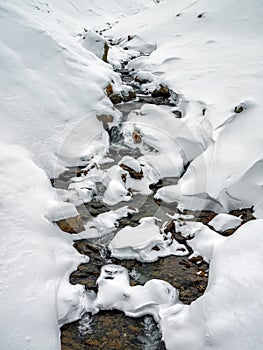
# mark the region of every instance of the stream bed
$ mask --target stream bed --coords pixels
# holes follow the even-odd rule
[[[179,290],[181,301],[186,304],[190,304],[204,293],[208,280],[208,266],[200,257],[188,260],[188,256],[169,256],[152,263],[144,263],[134,260],[120,260],[110,257],[106,247],[109,237],[97,239],[82,239],[75,242],[74,247],[82,254],[89,256],[90,262],[79,266],[77,270],[70,275],[70,283],[84,285],[86,289],[97,291],[96,281],[100,274],[101,266],[111,263],[123,266],[130,272],[131,285],[141,285],[154,278],[166,281]],[[62,350],[76,350],[97,349],[112,350],[116,349],[129,350],[165,350],[158,327],[151,316],[135,318],[126,317],[121,311],[114,310],[110,311],[101,311],[95,315],[85,314],[81,320],[65,325],[61,329],[61,342]],[[178,178],[165,178],[151,188],[153,192],[150,196],[135,195],[130,203],[120,203],[114,206],[109,206],[96,199],[77,208],[84,223],[102,213],[117,209],[127,204],[139,209],[139,212],[119,220],[118,230],[128,225],[137,226],[141,218],[148,216],[154,216],[167,222],[167,213],[173,214],[177,211],[176,204],[157,203],[153,198],[158,188],[168,185],[177,183]],[[136,92],[140,97],[133,101],[115,105],[122,113],[124,121],[132,110],[141,108],[144,103],[152,103],[169,105],[169,101],[159,98],[155,100],[152,96],[142,96],[138,86]],[[127,155],[137,158],[141,155],[139,149],[126,147],[118,138],[114,140],[114,132],[111,132],[112,142],[108,156],[114,159],[115,165],[123,156]],[[79,172],[82,168],[75,167],[68,170],[52,181],[53,187],[67,189],[71,178]],[[193,220],[207,224],[216,214],[210,211],[196,212],[186,212],[194,216]],[[119,71],[125,84],[132,84],[133,78],[124,67]],[[241,212],[242,215],[247,215],[248,221],[251,217],[250,212]],[[175,237],[179,240],[183,237]],[[119,135],[117,129],[115,134]]]

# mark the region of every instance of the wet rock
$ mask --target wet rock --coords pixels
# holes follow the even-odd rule
[[[169,89],[167,87],[160,85],[160,87],[156,89],[152,92],[152,97],[158,98],[156,97],[169,98],[171,95]]]
[[[128,95],[126,95],[122,94],[122,97],[124,102],[128,102],[136,98],[136,93],[133,91],[129,91]]]
[[[178,110],[174,110],[172,113],[177,117],[175,118],[182,118],[182,112]]]
[[[134,81],[142,85],[143,84],[149,83],[150,81],[146,79],[141,78],[137,76],[134,78]]]
[[[73,234],[74,233],[79,233],[85,230],[81,216],[78,215],[78,216],[71,218],[59,220],[60,221],[55,222],[59,227],[62,231]]]
[[[113,88],[111,84],[109,83],[106,87],[105,91],[108,98],[112,93],[113,95]]]
[[[103,115],[98,115],[96,116],[98,120],[104,123],[112,123],[114,119],[115,118],[111,115],[107,114],[101,114]]]
[[[113,104],[118,104],[122,102],[123,100],[123,99],[122,95],[117,93],[114,93],[108,96]]]
[[[134,131],[132,133],[132,138],[134,143],[141,143],[142,139],[142,136],[139,130],[138,129],[134,129]]]
[[[244,108],[242,105],[239,105],[235,107],[234,110],[235,113],[239,113],[243,112]]]
[[[124,170],[128,172],[131,177],[131,178],[138,179],[140,180],[144,175],[143,176],[143,171],[137,172],[133,169],[124,164],[120,164],[119,166]]]
[[[103,61],[107,63],[108,62],[107,59],[109,50],[109,46],[106,41],[104,44],[104,52],[102,58]]]

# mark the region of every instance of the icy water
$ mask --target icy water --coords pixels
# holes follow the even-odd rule
[[[75,242],[75,247],[80,253],[88,255],[90,259],[90,263],[80,265],[77,270],[70,277],[70,283],[75,284],[82,284],[87,289],[97,292],[96,280],[99,276],[101,267],[110,262],[124,266],[129,270],[132,285],[143,284],[149,280],[155,278],[165,280],[178,289],[180,293],[180,298],[182,302],[189,304],[203,294],[207,285],[208,277],[208,266],[201,258],[189,260],[187,256],[183,257],[172,256],[160,259],[153,263],[143,263],[132,260],[120,260],[110,257],[106,247],[110,237],[90,240],[83,239]],[[61,329],[61,342],[62,350],[76,350],[97,349],[112,350],[116,349],[129,350],[165,350],[165,346],[161,339],[161,335],[157,326],[152,317],[148,316],[134,319],[126,316],[121,312],[115,310],[111,311],[102,311],[93,316],[86,314],[81,320],[65,325]],[[140,219],[146,216],[155,216],[167,222],[167,213],[174,213],[176,209],[176,204],[155,203],[154,196],[157,189],[163,186],[177,183],[178,178],[165,178],[152,188],[153,192],[150,196],[135,195],[132,201],[128,203],[119,203],[118,205],[109,207],[98,200],[93,201],[77,208],[82,218],[85,223],[101,213],[116,209],[127,204],[139,209],[138,213],[120,220],[119,230],[127,225],[137,226]],[[154,99],[151,95],[145,96],[141,93],[139,85],[134,86],[132,77],[124,67],[119,71],[125,84],[129,84],[135,88],[136,92],[140,97],[135,101],[115,105],[123,114],[123,122],[132,110],[139,109],[145,103],[152,103],[169,105],[171,103],[166,99]],[[131,149],[123,144],[118,129],[109,131],[112,143],[108,157],[114,158],[114,163],[102,167],[107,168],[117,163],[124,155],[130,155],[137,158],[141,155],[139,149]],[[54,187],[67,189],[71,178],[81,169],[72,168],[53,181]],[[194,220],[206,223],[216,215],[211,212],[191,212],[194,216]],[[246,211],[241,213],[250,219],[251,213]],[[99,191],[104,192],[103,184],[98,184]],[[178,241],[184,243],[183,237],[176,237]]]

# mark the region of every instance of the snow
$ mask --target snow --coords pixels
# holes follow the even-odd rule
[[[109,205],[132,200],[133,193],[150,194],[149,186],[164,177],[181,177],[177,184],[159,189],[155,197],[168,202],[178,202],[179,208],[210,209],[223,214],[237,208],[254,206],[254,216],[263,218],[262,155],[262,79],[263,75],[262,26],[263,7],[259,0],[218,0],[214,1],[166,0],[156,7],[153,1],[88,0],[62,1],[15,0],[2,2],[0,6],[0,40],[1,58],[0,83],[1,159],[0,180],[1,184],[0,205],[2,247],[0,253],[0,304],[1,316],[0,339],[2,349],[60,350],[60,325],[77,319],[85,312],[117,308],[134,317],[151,314],[159,323],[167,349],[221,350],[261,350],[263,341],[261,308],[263,296],[262,262],[262,239],[263,221],[258,219],[243,225],[230,237],[224,237],[201,223],[189,222],[181,224],[176,215],[172,217],[178,231],[187,239],[194,256],[201,255],[210,265],[208,286],[204,294],[190,305],[183,305],[178,298],[178,291],[164,281],[152,280],[141,286],[130,287],[127,269],[114,265],[103,267],[98,282],[98,294],[85,292],[84,287],[69,285],[69,276],[80,263],[88,262],[88,258],[80,255],[73,247],[73,239],[102,237],[117,232],[118,220],[135,211],[127,207],[99,215],[87,224],[85,232],[71,236],[61,230],[52,222],[79,215],[74,205],[90,201],[95,193],[98,179],[107,187],[102,200]],[[109,147],[109,137],[96,115],[108,114],[113,116],[116,125],[121,116],[106,96],[105,89],[111,82],[114,92],[128,93],[130,87],[123,84],[111,66],[101,60],[103,39],[97,32],[106,28],[105,37],[120,45],[109,50],[109,62],[119,68],[121,60],[136,57],[128,65],[134,76],[150,80],[142,88],[150,93],[161,84],[170,88],[172,107],[145,104],[140,110],[130,114],[123,127],[126,144],[139,148],[143,155],[140,159],[125,158],[121,161],[136,171],[143,171],[142,180],[134,179],[117,164],[106,171],[98,169],[105,160]],[[177,243],[168,232],[166,237],[153,218],[144,218],[136,228],[126,227],[116,233],[109,246],[113,256],[150,262],[169,254],[182,255],[187,253],[186,247]],[[87,175],[72,179],[68,190],[53,190],[49,178],[54,178],[69,165],[86,165]],[[238,226],[242,220],[224,214],[217,217],[209,224],[218,231]],[[135,146],[132,135],[137,129],[143,139]],[[182,114],[181,120],[175,114],[175,110]]]
[[[147,104],[144,104],[139,113],[130,113],[127,122],[125,122],[123,128],[126,142],[132,143],[132,133],[134,129],[139,130],[142,135],[143,144],[140,149],[144,155],[141,159],[148,163],[158,171],[159,178],[166,177],[178,177],[183,173],[184,165],[205,150],[206,139],[201,141],[196,136],[196,129],[187,124],[183,119],[177,119],[171,111],[165,107]],[[157,151],[154,153],[149,153],[143,146],[145,145],[149,146]]]
[[[80,163],[91,159],[98,164],[108,149],[108,136],[100,122],[96,119],[96,114],[109,113],[118,118],[119,112],[114,109],[104,90],[109,82],[113,80],[117,90],[120,79],[111,67],[82,46],[84,28],[90,25],[89,29],[93,30],[95,26],[104,27],[106,18],[112,21],[154,5],[152,1],[135,0],[134,5],[128,5],[128,1],[96,1],[96,5],[92,0],[64,1],[60,0],[44,2],[36,0],[15,1],[1,1],[0,8],[0,39],[1,61],[0,79],[1,163],[0,176],[1,188],[0,199],[1,239],[2,245],[0,255],[1,264],[0,293],[1,326],[0,333],[1,348],[11,350],[23,349],[32,350],[60,350],[60,325],[78,319],[84,311],[95,312],[91,295],[84,292],[84,286],[74,286],[69,284],[69,276],[80,263],[88,262],[88,258],[79,254],[73,247],[72,237],[59,229],[52,221],[77,215],[74,205],[62,201],[68,194],[56,191],[52,187],[48,178],[54,178],[64,170],[66,166]]]
[[[139,221],[139,225],[135,227],[127,226],[117,232],[115,236],[108,246],[112,256],[121,259],[135,259],[144,262],[151,262],[156,261],[159,257],[163,257],[171,255],[175,255],[180,256],[188,254],[188,250],[183,244],[179,244],[177,241],[172,239],[170,234],[165,235],[160,229],[156,222],[157,219],[153,217],[145,217]]]
[[[137,286],[131,287],[129,284],[129,276],[126,268],[116,265],[107,265],[102,268],[100,276],[97,281],[98,287],[98,292],[96,302],[96,306],[100,309],[104,310],[113,309],[118,309],[124,311],[127,316],[138,317],[146,314],[150,314],[157,320],[159,320],[159,313],[162,308],[165,308],[178,302],[178,291],[170,285],[167,282],[155,279],[149,281],[143,286]]]
[[[188,169],[176,186],[159,189],[157,197],[168,202],[177,201],[181,208],[201,209],[199,208],[212,209],[218,212],[226,212],[238,208],[255,206],[255,215],[262,218],[262,179],[261,175],[262,151],[262,129],[261,116],[263,112],[262,103],[262,89],[263,65],[262,36],[263,28],[262,21],[263,9],[259,0],[250,2],[233,0],[230,5],[227,0],[217,1],[200,0],[195,2],[179,0],[175,2],[171,0],[160,3],[157,8],[150,9],[127,20],[121,21],[106,34],[122,39],[124,45],[136,48],[137,43],[156,43],[156,49],[148,56],[142,56],[130,62],[128,67],[135,70],[134,74],[142,72],[151,72],[156,78],[151,84],[151,89],[161,83],[178,93],[184,101],[178,107],[183,113],[183,118],[195,136],[195,140],[204,146],[202,152],[196,154]],[[200,113],[190,111],[188,107],[194,104],[200,106]],[[167,124],[175,132],[176,128],[164,122],[160,129],[167,132]],[[235,113],[235,106],[244,106],[242,113]],[[153,119],[151,125],[152,129],[160,124]],[[206,134],[206,142],[202,143],[202,134]],[[158,137],[161,146],[167,142]],[[127,41],[128,34],[135,39]],[[205,109],[205,116],[201,115]],[[144,122],[142,117],[139,122]]]
[[[107,212],[100,214],[88,222],[85,226],[85,231],[78,234],[71,236],[75,239],[80,239],[99,238],[112,233],[117,230],[119,225],[118,221],[123,218],[138,212],[137,208],[133,208],[128,206],[125,206],[115,210],[111,210]]]
[[[189,348],[196,350],[215,349],[224,349],[228,350],[236,348],[243,350],[254,349],[259,350],[262,346],[263,337],[261,329],[262,317],[260,306],[262,302],[263,278],[259,272],[262,265],[262,251],[263,243],[262,238],[263,220],[255,220],[241,226],[234,235],[227,238],[221,236],[201,223],[191,223],[188,230],[194,238],[188,241],[195,252],[207,258],[210,263],[209,276],[209,282],[205,293],[190,305],[185,305],[180,302],[178,291],[166,282],[152,279],[143,286],[130,287],[127,269],[120,266],[107,265],[102,268],[101,274],[97,282],[99,288],[96,302],[99,309],[118,309],[124,311],[126,315],[135,317],[150,314],[159,322],[167,350],[175,349],[182,350]]]
[[[233,229],[241,225],[242,221],[242,219],[240,218],[229,214],[221,213],[214,217],[209,223],[209,225],[213,227],[216,231],[221,232],[222,232],[229,229]]]
[[[70,286],[68,282],[69,275],[82,262],[87,262],[87,258],[78,254],[73,248],[71,238],[52,224],[53,219],[61,216],[61,208],[65,208],[63,202],[57,202],[56,195],[44,171],[34,164],[27,153],[20,146],[5,145],[1,144],[1,168],[0,172],[1,192],[1,263],[0,267],[1,271],[0,296],[1,322],[0,338],[2,348],[11,350],[20,349],[45,349],[56,350],[60,348],[60,334],[58,324],[59,320],[69,321],[79,317],[82,311],[81,305],[89,305],[82,286]]]

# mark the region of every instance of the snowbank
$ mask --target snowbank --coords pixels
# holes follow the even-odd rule
[[[180,302],[178,296],[178,291],[166,282],[152,279],[143,286],[130,287],[127,269],[120,266],[108,265],[103,267],[98,282],[99,289],[96,302],[98,307],[102,309],[120,309],[130,316],[136,317],[151,313],[159,323],[167,350],[177,349],[182,350],[189,348],[196,350],[217,349],[229,350],[233,349],[248,350],[258,350],[262,348],[263,336],[261,327],[263,320],[261,309],[263,294],[263,278],[260,272],[263,261],[262,254],[263,241],[262,237],[263,220],[256,220],[248,223],[239,228],[234,235],[227,238],[221,236],[207,227],[200,223],[190,223],[182,227],[188,236],[193,236],[188,242],[195,254],[199,254],[206,258],[210,263],[208,286],[203,296],[199,298],[190,305],[185,305]]]
[[[121,37],[123,46],[128,44],[132,47],[141,46],[143,42],[147,50],[149,43],[156,43],[156,50],[149,56],[140,57],[130,62],[129,67],[134,68],[135,72],[151,72],[155,77],[155,81],[148,85],[149,90],[160,83],[165,84],[184,98],[185,104],[179,107],[186,123],[199,130],[201,135],[204,129],[201,124],[205,122],[211,124],[211,142],[207,143],[206,150],[193,161],[185,174],[177,185],[159,190],[158,197],[167,201],[178,201],[181,207],[191,207],[191,209],[212,208],[219,212],[225,212],[240,207],[249,207],[255,204],[255,212],[258,217],[262,217],[263,210],[262,197],[262,134],[261,116],[263,112],[262,101],[263,58],[262,43],[263,26],[262,21],[263,10],[261,1],[255,0],[248,2],[246,0],[216,1],[203,0],[199,1],[168,0],[159,4],[157,8],[150,9],[127,20],[121,22],[106,34]],[[193,102],[202,106],[201,117],[197,110],[193,113],[188,108]],[[202,138],[195,133],[200,143]],[[128,34],[132,40],[128,41]],[[165,132],[167,126],[163,125]],[[190,200],[194,195],[194,201]]]
[[[1,59],[0,82],[0,118],[2,129],[1,138],[7,139],[30,150],[34,161],[47,171],[50,177],[54,177],[63,170],[66,164],[77,163],[81,154],[85,148],[92,140],[100,139],[100,135],[103,130],[102,124],[96,119],[96,113],[109,113],[113,115],[118,113],[112,110],[112,105],[104,93],[107,84],[112,80],[118,85],[120,81],[119,77],[113,71],[111,66],[105,63],[94,55],[92,46],[83,47],[83,35],[87,29],[93,30],[94,26],[109,27],[104,23],[137,12],[155,4],[150,0],[144,2],[137,0],[132,5],[127,1],[91,1],[78,0],[73,3],[69,1],[57,1],[51,0],[45,3],[28,0],[22,1],[17,0],[10,2],[2,2],[0,6],[0,22],[1,30],[0,37]]]
[[[1,255],[0,307],[1,317],[0,338],[1,348],[11,350],[25,349],[32,350],[60,350],[59,325],[79,318],[84,310],[93,310],[89,298],[82,286],[70,286],[69,275],[82,262],[87,262],[87,258],[80,256],[72,246],[72,238],[53,225],[52,221],[77,215],[77,210],[69,203],[59,202],[47,176],[53,178],[63,171],[67,165],[89,160],[94,157],[93,161],[99,161],[106,152],[108,144],[108,136],[95,114],[108,113],[118,117],[104,91],[108,83],[113,80],[117,87],[120,82],[119,76],[113,72],[112,67],[104,62],[82,45],[84,30],[105,26],[106,19],[111,21],[128,14],[132,14],[153,5],[154,1],[134,1],[131,6],[128,1],[107,1],[79,0],[75,1],[53,0],[46,2],[26,0],[22,2],[17,0],[11,2],[3,1],[0,5],[0,44],[1,58],[0,81],[1,164],[0,175],[1,188],[0,199],[1,236],[2,240]],[[74,190],[88,199],[89,193],[76,185]]]
[[[83,256],[79,255],[72,245],[72,240],[70,236],[59,230],[52,222],[54,217],[62,216],[64,204],[57,202],[56,195],[45,173],[33,163],[29,156],[21,147],[1,144],[1,168],[0,172],[1,192],[0,200],[1,210],[0,216],[1,222],[1,263],[0,304],[1,316],[0,339],[2,348],[10,350],[25,349],[56,350],[60,348],[60,337],[58,321],[68,322],[79,317],[84,308],[89,308],[89,302],[84,293],[83,287],[69,285],[68,278],[70,273],[75,270],[78,264],[88,260]],[[64,214],[69,215],[68,207]]]

